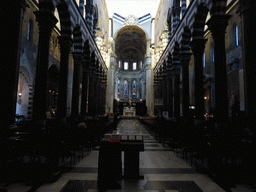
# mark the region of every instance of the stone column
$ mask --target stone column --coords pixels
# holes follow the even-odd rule
[[[1,126],[2,130],[6,130],[5,127],[11,125],[15,122],[15,117],[17,96],[18,78],[19,74],[20,54],[20,50],[22,31],[23,12],[24,12],[27,5],[25,0],[17,0],[15,1],[1,1],[0,4],[1,19],[0,23],[3,28],[0,32],[1,36],[1,77],[1,107],[4,111],[1,116]],[[12,13],[9,11],[12,10]]]
[[[83,17],[84,13],[84,0],[80,0],[79,5],[79,9]]]
[[[182,0],[182,6],[181,7],[182,15],[183,17],[185,13],[187,8],[186,7],[186,0]]]
[[[41,125],[45,123],[46,117],[47,103],[46,95],[47,97],[47,74],[49,62],[49,50],[51,33],[53,28],[57,22],[58,21],[53,14],[47,11],[43,10],[39,10],[39,11],[34,12],[39,26],[39,41],[38,45],[37,64],[36,70],[35,85],[34,93],[33,114],[33,120],[34,120],[41,124]]]
[[[147,84],[142,86],[145,87],[143,93],[144,97],[146,100],[147,112],[148,114],[152,114],[153,116],[153,111],[152,107],[154,107],[150,104],[154,103],[153,96],[154,92],[152,92],[153,88],[152,76],[151,61],[151,57],[148,56],[146,59],[146,80],[145,84]]]
[[[114,97],[113,93],[114,85],[114,72],[115,58],[113,57],[111,57],[110,64],[110,66],[108,70],[107,79],[107,97],[106,95],[107,99],[108,111],[109,113],[113,113],[113,101]],[[122,94],[123,96],[123,91]]]
[[[80,80],[80,72],[82,65],[82,61],[83,63],[84,56],[82,52],[72,52],[73,57],[74,61],[74,65],[73,80],[72,98],[72,102],[71,115],[74,117],[78,116],[79,112],[79,98]]]
[[[174,110],[173,114],[175,119],[179,119],[180,117],[180,68],[181,70],[180,66],[176,66],[176,67],[173,72],[174,74],[173,82],[174,88],[173,87],[174,91]]]
[[[179,119],[180,115],[180,73],[181,69],[179,57],[180,51],[179,45],[176,41],[173,54],[173,62],[172,70],[174,77],[173,83],[174,87],[174,117],[175,119]]]
[[[204,105],[204,96],[203,77],[203,55],[205,47],[206,39],[194,39],[191,43],[191,47],[193,52],[194,58],[194,62],[195,82],[195,123],[197,123],[200,121],[204,120],[204,114],[205,110]]]
[[[86,12],[86,18],[85,16],[86,23],[90,31],[92,31],[93,25],[92,27],[93,23],[93,19],[92,21],[93,15],[93,5],[92,5],[87,1],[85,6]]]
[[[167,21],[168,25],[168,41],[170,41],[173,33],[172,28],[173,30],[172,26],[172,22],[173,18],[172,14],[171,9],[170,10],[169,8]]]
[[[167,105],[167,85],[168,81],[166,67],[166,62],[164,62],[163,65],[163,74],[162,72],[163,80],[163,110],[166,111],[168,110]]]
[[[173,88],[173,76],[171,71],[169,71],[168,74],[167,78],[168,82],[167,87],[167,103],[168,115],[169,117],[173,117],[173,91],[174,93]]]
[[[172,56],[169,52],[167,63],[167,69],[166,67],[167,73],[167,105],[168,115],[169,117],[173,117],[173,90],[172,77],[173,79],[172,70]]]
[[[180,6],[176,5],[178,6],[174,6],[172,9],[173,17],[173,23],[172,21],[173,27],[172,26],[173,29],[173,33],[175,31],[180,21],[180,10],[181,10]]]
[[[88,73],[89,63],[88,57],[86,57],[83,64],[83,72],[82,89],[82,93],[81,110],[81,115],[86,116],[88,109],[88,105],[87,107],[88,101],[88,89],[89,77]]]
[[[242,17],[242,34],[243,43],[242,41],[243,49],[243,61],[245,69],[245,91],[246,95],[245,99],[246,103],[245,102],[247,120],[248,124],[248,128],[255,131],[256,129],[255,118],[256,120],[256,101],[255,103],[256,94],[255,89],[256,85],[256,81],[255,76],[256,78],[255,57],[256,34],[252,27],[255,23],[256,19],[256,11],[255,13],[256,2],[253,0],[240,0],[240,10]]]
[[[180,59],[182,67],[182,78],[183,98],[182,108],[183,114],[183,118],[187,120],[189,119],[189,103],[190,99],[189,94],[189,70],[188,68],[191,54],[190,53],[184,54],[186,53],[181,53],[180,55]]]
[[[101,108],[100,101],[101,103],[100,98],[100,90],[101,86],[100,73],[99,65],[98,61],[96,65],[95,76],[95,100],[96,114],[98,115],[100,112],[100,106]]]
[[[88,104],[88,114],[91,116],[97,115],[96,114],[95,99],[97,99],[93,96],[95,96],[95,67],[95,61],[93,58],[90,62],[89,71],[89,87]]]
[[[216,114],[216,127],[218,128],[222,128],[227,126],[228,120],[228,105],[227,84],[226,59],[225,46],[225,31],[228,24],[228,22],[231,16],[229,15],[213,15],[207,23],[207,26],[208,24],[210,30],[211,30],[214,41],[215,64],[215,84]]]
[[[60,70],[59,89],[58,99],[57,108],[57,117],[61,120],[65,122],[66,118],[67,102],[67,90],[68,76],[69,58],[70,50],[73,44],[72,38],[68,37],[59,36],[58,39],[59,39],[61,55],[60,64]]]

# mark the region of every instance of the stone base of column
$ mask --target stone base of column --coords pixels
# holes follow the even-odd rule
[[[228,127],[228,123],[217,123],[216,121],[215,126],[215,128],[219,130],[224,129],[226,129]]]
[[[205,120],[199,119],[195,119],[195,125],[201,124],[201,123],[205,122]]]
[[[32,124],[33,124],[41,128],[45,128],[46,126],[46,119],[42,119],[38,120],[32,120]]]

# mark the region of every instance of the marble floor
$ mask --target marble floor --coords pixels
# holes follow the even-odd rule
[[[144,175],[144,179],[124,179],[116,181],[121,185],[121,189],[115,190],[107,190],[107,192],[116,192],[125,191],[142,192],[142,191],[149,192],[223,192],[225,191],[217,184],[210,179],[207,174],[197,173],[195,169],[188,163],[180,157],[177,157],[169,148],[164,147],[155,140],[154,139],[140,122],[136,119],[123,119],[119,121],[117,129],[117,134],[136,135],[143,135],[145,150],[140,153],[140,175]],[[62,174],[62,175],[55,183],[47,183],[38,188],[36,192],[97,192],[98,165],[99,147],[96,147],[90,154],[86,156],[69,171]],[[27,191],[31,188],[21,183],[15,183],[17,184],[12,184],[7,187],[8,192],[23,192]],[[241,186],[239,185],[232,189],[233,192],[252,192],[253,190],[246,186]]]

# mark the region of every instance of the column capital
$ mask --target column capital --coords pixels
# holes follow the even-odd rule
[[[214,37],[219,37],[225,34],[225,31],[228,24],[229,19],[233,16],[229,15],[226,15],[227,14],[223,15],[215,15],[210,18],[206,24],[207,24]]]
[[[61,52],[63,50],[64,52],[65,50],[69,52],[71,48],[73,45],[73,41],[71,37],[65,36],[59,36],[58,38],[60,45]]]
[[[72,52],[72,55],[75,62],[73,63],[76,64],[81,65],[83,63],[85,56],[83,52]]]
[[[21,7],[22,8],[25,10],[27,8],[29,8],[29,6],[26,2],[26,0],[18,0],[18,3]]]
[[[39,33],[44,33],[50,36],[53,28],[56,24],[58,21],[58,19],[50,12],[46,10],[41,10],[37,11],[34,11],[35,17],[36,15],[36,20],[38,23],[39,29]]]
[[[238,12],[242,14],[245,12],[249,11],[250,10],[254,11],[256,6],[256,4],[255,0],[239,0],[239,4],[240,4]]]
[[[193,39],[190,44],[191,48],[194,54],[195,53],[203,53],[205,48],[205,44],[207,41],[207,39]]]
[[[179,57],[182,67],[188,66],[192,53],[188,52],[190,53],[186,52],[182,52],[184,53],[180,53],[178,57]]]

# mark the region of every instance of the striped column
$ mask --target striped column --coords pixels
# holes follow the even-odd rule
[[[172,77],[173,79],[172,71],[171,66],[172,68],[172,55],[173,54],[169,53],[167,61],[167,81],[168,79],[167,86],[167,105],[168,113],[169,117],[173,117],[173,88]]]
[[[215,95],[216,123],[216,127],[220,128],[221,129],[226,127],[228,123],[228,104],[227,83],[226,58],[225,39],[226,28],[228,24],[228,22],[231,17],[230,15],[214,15],[208,20],[207,24],[212,33],[212,34],[214,41],[215,64]]]
[[[60,74],[58,99],[57,108],[57,117],[64,122],[66,121],[67,101],[67,92],[68,78],[69,58],[70,50],[73,44],[73,40],[69,37],[67,37],[59,36],[58,38],[59,40],[61,53],[60,66]]]
[[[79,5],[79,9],[82,15],[84,15],[84,0],[80,0]]]
[[[175,119],[179,119],[180,115],[180,62],[179,58],[180,50],[179,45],[176,41],[175,44],[173,54],[173,58],[174,76],[174,109],[174,117]]]
[[[194,64],[195,84],[195,122],[196,124],[203,120],[204,120],[204,110],[205,112],[204,103],[204,96],[203,77],[203,55],[205,47],[205,42],[206,44],[207,39],[193,39],[191,43],[191,47],[193,52],[194,58]]]
[[[98,20],[94,20],[93,25],[93,29],[92,34],[93,32],[93,38],[96,39],[96,35],[97,29]]]
[[[186,11],[186,0],[182,0],[181,10],[182,12],[182,17],[183,17]]]
[[[256,92],[254,91],[256,86],[255,84],[256,80],[255,56],[256,34],[255,29],[254,31],[252,27],[255,23],[256,19],[256,12],[255,10],[256,6],[256,2],[253,0],[240,0],[240,6],[242,18],[243,40],[242,41],[243,48],[243,52],[245,72],[245,81],[246,87],[245,85],[246,99],[246,114],[248,121],[248,128],[254,131],[255,133],[256,129],[256,125],[255,121],[256,117],[256,104],[255,100],[256,96]],[[253,163],[256,167],[255,163],[254,158],[252,158]],[[254,180],[256,180],[255,175],[254,176]]]
[[[184,119],[188,120],[189,118],[189,77],[189,68],[188,70],[191,53],[190,52],[190,47],[189,42],[190,44],[191,33],[188,27],[185,27],[184,32],[182,36],[181,47],[181,51],[180,55],[179,55],[182,67],[182,82],[183,100],[182,107],[183,115]]]
[[[166,61],[164,61],[163,66],[163,75],[162,73],[163,79],[163,110],[166,111],[167,111],[167,66]]]
[[[92,24],[93,26],[93,5],[89,4],[86,4],[86,18],[85,16],[86,23],[90,31],[92,31],[92,26],[93,28]]]
[[[29,86],[29,90],[28,105],[27,118],[29,121],[32,117],[33,107],[33,98],[34,92],[33,85],[27,85]]]
[[[83,58],[84,57],[82,52],[72,52],[74,63],[73,79],[72,96],[72,103],[71,114],[73,117],[77,117],[79,112],[79,98],[80,80],[80,71],[82,66]]]
[[[57,19],[52,13],[47,11],[47,12],[40,9],[39,11],[34,12],[36,16],[36,19],[39,24],[39,36],[38,51],[37,58],[36,75],[35,80],[34,95],[33,114],[33,118],[36,122],[42,126],[44,126],[45,120],[46,120],[47,100],[46,98],[47,94],[46,90],[47,86],[47,74],[49,63],[49,56],[50,38],[53,27],[54,27],[58,20]],[[53,4],[52,6],[52,10],[54,8]]]
[[[181,10],[179,6],[175,6],[172,8],[173,18],[173,23],[172,21],[173,25],[173,32],[174,32],[179,24],[180,20],[180,10]]]
[[[172,36],[173,31],[172,30],[172,13],[171,8],[169,8],[168,13],[167,21],[168,25],[168,41],[170,41]]]

